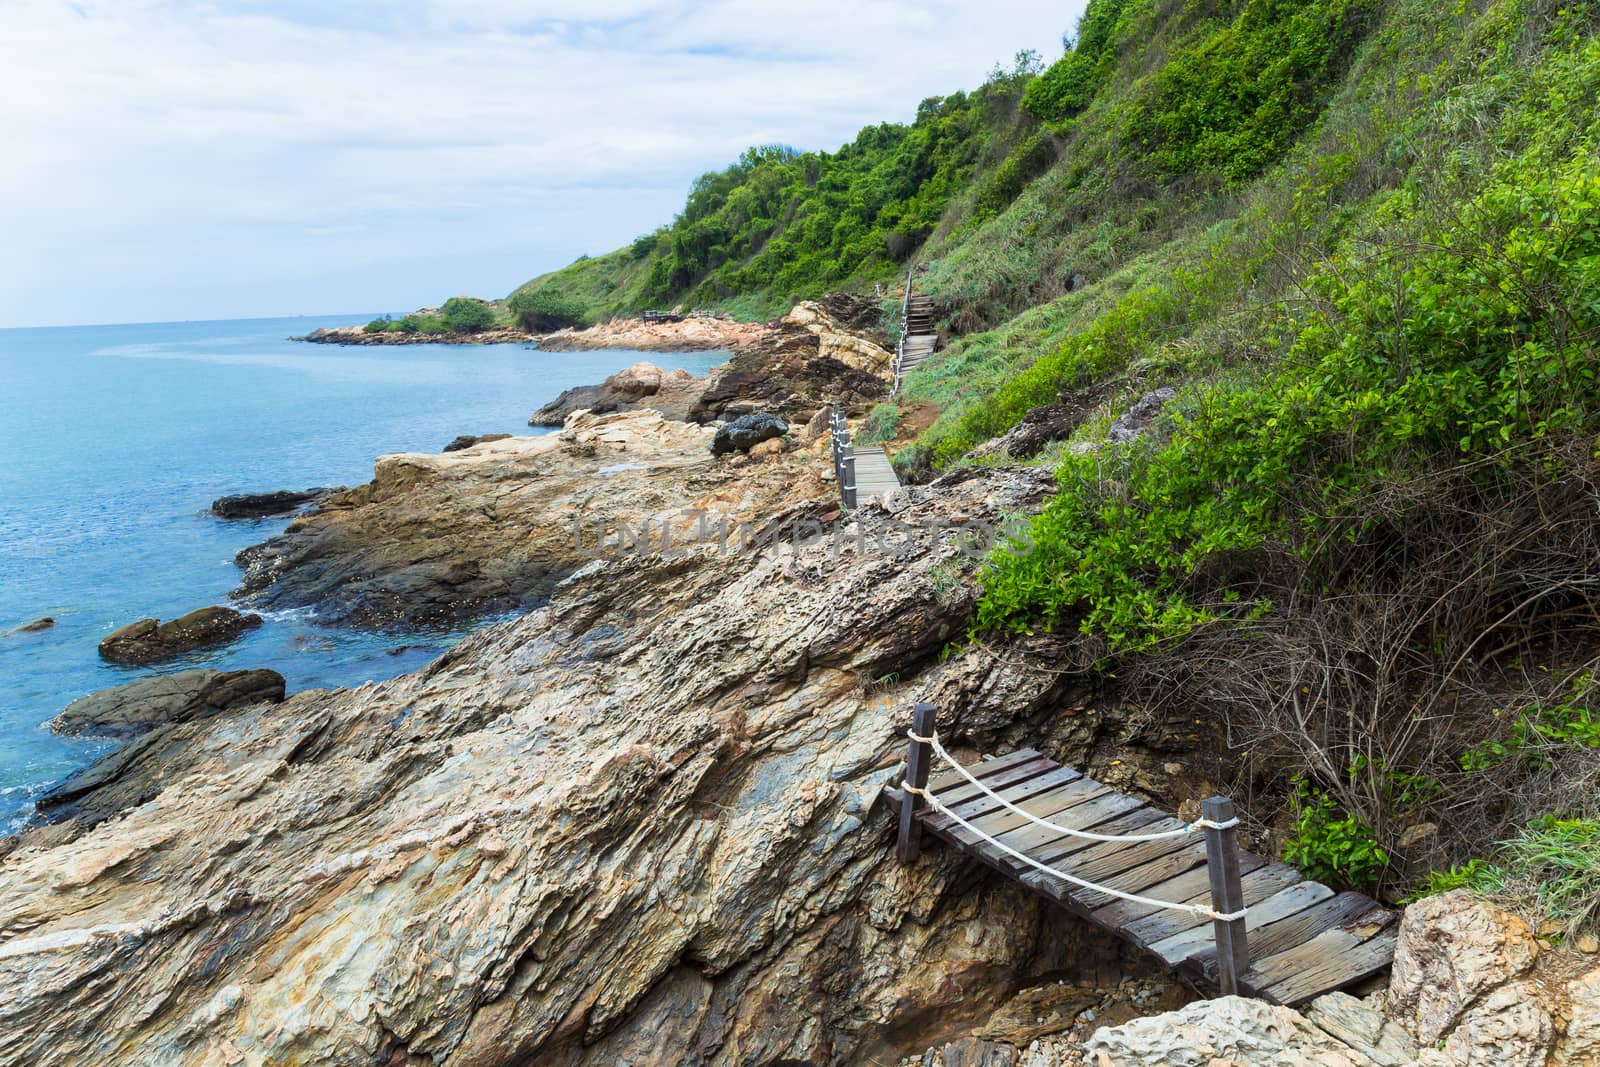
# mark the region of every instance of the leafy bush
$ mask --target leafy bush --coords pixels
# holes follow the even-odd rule
[[[1342,814],[1336,801],[1301,778],[1296,780],[1296,792],[1293,799],[1295,818],[1294,834],[1284,845],[1283,858],[1314,880],[1360,889],[1372,887],[1389,864],[1390,856],[1379,845],[1371,828],[1354,815]]]
[[[375,334],[384,332],[390,329],[392,324],[387,316],[381,316],[370,321],[363,326],[363,332],[367,334]]]
[[[465,333],[477,333],[492,328],[495,324],[495,317],[492,309],[482,301],[467,297],[453,297],[446,300],[441,310],[441,316],[444,327],[450,331]]]
[[[1509,757],[1518,757],[1532,769],[1546,766],[1553,750],[1564,748],[1600,748],[1600,721],[1596,721],[1593,701],[1595,690],[1593,673],[1585,671],[1576,678],[1566,698],[1550,704],[1535,704],[1516,713],[1506,737],[1487,739],[1469,748],[1461,757],[1462,770],[1481,771]]]
[[[549,288],[523,288],[509,298],[508,306],[522,328],[531,332],[548,332],[564,328],[582,326],[587,320],[587,310],[581,301],[561,294]]]
[[[423,319],[415,315],[407,315],[392,324],[392,328],[399,332],[407,334],[416,334],[421,328]]]

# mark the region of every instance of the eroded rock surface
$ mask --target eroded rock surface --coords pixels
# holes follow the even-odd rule
[[[675,544],[799,509],[829,496],[819,477],[824,463],[769,464],[730,478],[709,451],[712,429],[665,419],[653,411],[637,411],[601,416],[578,413],[560,433],[494,441],[449,454],[401,454],[379,457],[373,482],[328,499],[320,511],[293,524],[281,535],[239,554],[246,575],[238,595],[267,608],[315,605],[320,620],[367,626],[416,626],[531,606],[601,551],[638,552],[651,537],[660,543],[662,524],[672,524]]]
[[[92,693],[69,704],[49,725],[56,733],[119,737],[131,737],[164,723],[184,722],[257,703],[282,701],[285,694],[285,679],[273,670],[220,671],[202,668],[149,678]]]
[[[712,454],[721,455],[737,451],[748,453],[761,444],[783,437],[789,430],[788,424],[781,418],[769,413],[759,412],[742,416],[717,429],[711,444]]]
[[[79,800],[115,817],[30,831],[0,864],[0,972],[9,996],[0,1020],[0,1059],[41,1065],[118,1062],[149,1064],[754,1065],[880,1062],[959,1034],[1022,983],[1084,957],[1086,929],[1022,891],[983,877],[956,853],[934,850],[910,869],[893,862],[891,822],[872,802],[899,764],[908,702],[924,694],[942,702],[953,743],[966,720],[1041,707],[1065,684],[1058,671],[1004,680],[1005,660],[987,648],[939,658],[970,616],[971,593],[951,593],[948,576],[977,566],[965,525],[1036,506],[1052,486],[1047,471],[990,471],[911,491],[896,517],[868,505],[833,537],[729,553],[708,544],[684,555],[596,560],[561,586],[546,607],[473,636],[419,674],[347,691],[298,693],[281,703],[154,729],[104,763]]]
[[[851,331],[821,303],[808,302],[798,305],[755,343],[735,353],[728,362],[711,373],[707,386],[688,415],[697,421],[731,420],[754,411],[769,411],[794,424],[804,424],[822,407],[835,402],[850,410],[862,409],[886,397],[892,380],[892,351]]]
[[[336,490],[324,487],[300,491],[284,490],[263,493],[230,495],[219,498],[212,503],[210,510],[217,517],[230,520],[262,518],[289,514],[300,508],[314,503]]]
[[[196,610],[179,618],[163,623],[156,619],[141,620],[115,630],[99,643],[98,651],[103,658],[121,663],[142,664],[170,658],[195,649],[231,641],[247,630],[262,625],[260,615],[242,613],[228,607],[214,606]]]
[[[1240,997],[1225,997],[1193,1003],[1177,1011],[1098,1030],[1088,1044],[1086,1062],[1095,1064],[1100,1058],[1116,1067],[1296,1067],[1374,1067],[1373,1061],[1311,1023],[1294,1010]]]
[[[598,385],[577,386],[563,391],[559,396],[536,411],[529,420],[530,425],[558,427],[575,411],[587,410],[596,415],[645,407],[670,418],[684,419],[704,386],[704,379],[697,378],[681,368],[666,372],[648,362],[641,362],[614,374]]]

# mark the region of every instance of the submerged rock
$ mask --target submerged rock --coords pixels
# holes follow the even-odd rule
[[[31,621],[16,627],[9,632],[18,634],[40,632],[53,628],[55,624],[54,618],[46,616]]]
[[[282,675],[270,670],[220,671],[202,668],[149,678],[92,693],[69,704],[49,725],[52,731],[64,734],[81,734],[127,738],[159,725],[183,722],[262,702],[277,703],[285,698],[285,681]]]
[[[736,451],[747,452],[763,442],[778,438],[788,433],[788,423],[774,414],[762,412],[742,416],[716,430],[710,447],[713,455],[723,455]]]
[[[165,623],[153,618],[133,623],[114,631],[100,642],[98,650],[102,658],[123,663],[141,664],[172,657],[191,650],[232,640],[247,630],[262,624],[260,615],[242,613],[228,607],[214,606],[201,609]]]
[[[213,501],[210,511],[219,518],[232,520],[268,517],[288,514],[303,506],[317,501],[335,490],[327,488],[315,488],[302,491],[283,490],[256,494],[244,494],[225,496]]]

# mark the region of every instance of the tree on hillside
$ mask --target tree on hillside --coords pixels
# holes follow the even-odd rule
[[[548,289],[524,289],[512,295],[508,303],[520,326],[530,332],[548,332],[567,327],[582,325],[587,318],[587,309],[579,300],[565,296]]]
[[[493,310],[483,301],[468,297],[452,297],[445,302],[441,309],[441,317],[446,328],[454,332],[477,333],[493,327],[495,323]]]

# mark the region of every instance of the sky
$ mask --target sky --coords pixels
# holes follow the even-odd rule
[[[503,296],[525,280],[585,255],[606,252],[672,219],[696,175],[725,166],[753,143],[833,150],[869,123],[910,120],[920,99],[978,85],[993,66],[1026,47],[1054,60],[1085,1],[1026,4],[885,0],[647,2],[643,0],[347,0],[71,0],[0,0],[3,165],[0,169],[0,327],[405,311],[459,294]]]

